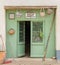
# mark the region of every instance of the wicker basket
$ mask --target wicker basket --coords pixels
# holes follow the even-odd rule
[[[47,12],[48,16],[49,15],[54,11],[52,9],[48,9]]]
[[[4,62],[6,54],[5,51],[0,51],[0,64],[2,64]]]
[[[43,17],[45,16],[45,12],[40,12],[40,16]]]
[[[15,33],[15,30],[11,28],[8,32],[11,36],[12,35]]]

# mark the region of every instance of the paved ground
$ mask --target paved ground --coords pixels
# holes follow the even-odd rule
[[[43,60],[39,58],[19,58],[17,59],[8,59],[13,61],[11,62],[13,63],[5,64],[2,65],[60,65],[59,61],[58,63],[55,59],[46,59],[45,61],[41,61]],[[1,64],[0,63],[0,65],[1,65]]]

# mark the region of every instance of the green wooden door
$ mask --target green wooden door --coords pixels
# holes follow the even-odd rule
[[[44,35],[43,37],[44,33],[44,28],[43,30],[44,26],[44,22],[42,21],[32,21],[31,24],[31,57],[43,57],[44,49]]]
[[[36,21],[32,21],[31,24],[31,52],[30,56],[33,57],[43,57],[44,56],[44,52],[46,45],[49,34],[52,21],[53,21],[54,12],[50,15],[48,15],[43,18],[39,18],[42,20]],[[48,44],[47,52],[46,57],[49,58],[57,56],[55,54],[55,44],[56,46],[55,41],[55,20],[54,23],[52,27],[52,32],[51,30],[50,38]]]
[[[19,21],[18,24],[18,38],[17,51],[17,57],[20,57],[25,55],[25,22],[23,21]]]

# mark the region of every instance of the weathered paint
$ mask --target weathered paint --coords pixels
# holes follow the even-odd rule
[[[30,55],[31,57],[43,57],[44,54],[44,50],[46,45],[46,42],[49,34],[49,30],[50,30],[51,23],[53,18],[53,13],[51,15],[47,15],[45,17],[41,17],[39,13],[40,13],[40,10],[32,10],[32,12],[35,12],[37,15],[36,15],[36,18],[33,18],[33,19],[32,18],[26,18],[25,13],[26,13],[26,10],[20,10],[20,12],[23,14],[21,18],[17,18],[16,15],[15,15],[15,19],[14,20],[11,20],[9,19],[9,15],[10,13],[14,13],[15,14],[18,11],[16,10],[15,11],[13,10],[13,11],[9,10],[6,11],[6,24],[7,26],[6,26],[6,34],[8,35],[6,36],[7,57],[17,57],[17,55],[21,54],[21,52],[23,52],[21,46],[18,45],[19,42],[18,42],[18,35],[17,34],[18,34],[18,26],[17,23],[18,23],[18,21],[31,21],[31,51],[30,52],[32,53]],[[37,43],[32,43],[32,22],[34,21],[34,22],[39,21],[40,22],[40,21],[43,21],[44,24],[44,27],[43,28],[44,28],[44,40],[43,43],[38,43],[38,44]],[[47,57],[54,57],[55,56],[55,50],[57,50],[55,49],[55,25],[53,25],[52,33],[51,33],[50,41],[49,42],[48,50],[47,50]],[[15,34],[14,35],[9,35],[8,32],[10,28],[13,28],[15,30]],[[21,52],[20,52],[21,49]],[[17,53],[18,50],[18,53]],[[18,47],[20,47],[18,48]],[[10,50],[12,50],[10,51]],[[55,23],[54,23],[55,24]],[[19,49],[20,48],[20,49]]]
[[[17,32],[18,30],[17,35],[17,51],[16,49],[17,53],[17,57],[25,56],[25,43],[24,36],[22,37],[23,39],[23,41],[19,41],[19,39],[20,33],[19,35],[20,31],[19,29],[21,28],[19,27],[20,25],[19,26],[20,22],[19,20],[17,23]],[[24,31],[26,30],[25,29],[25,23],[26,22],[22,21],[24,23],[23,27],[24,26],[23,30],[24,30],[23,32],[22,30],[22,33],[26,34],[25,33]]]

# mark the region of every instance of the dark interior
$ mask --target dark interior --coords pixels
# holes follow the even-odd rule
[[[25,21],[25,56],[30,56],[30,21]]]

